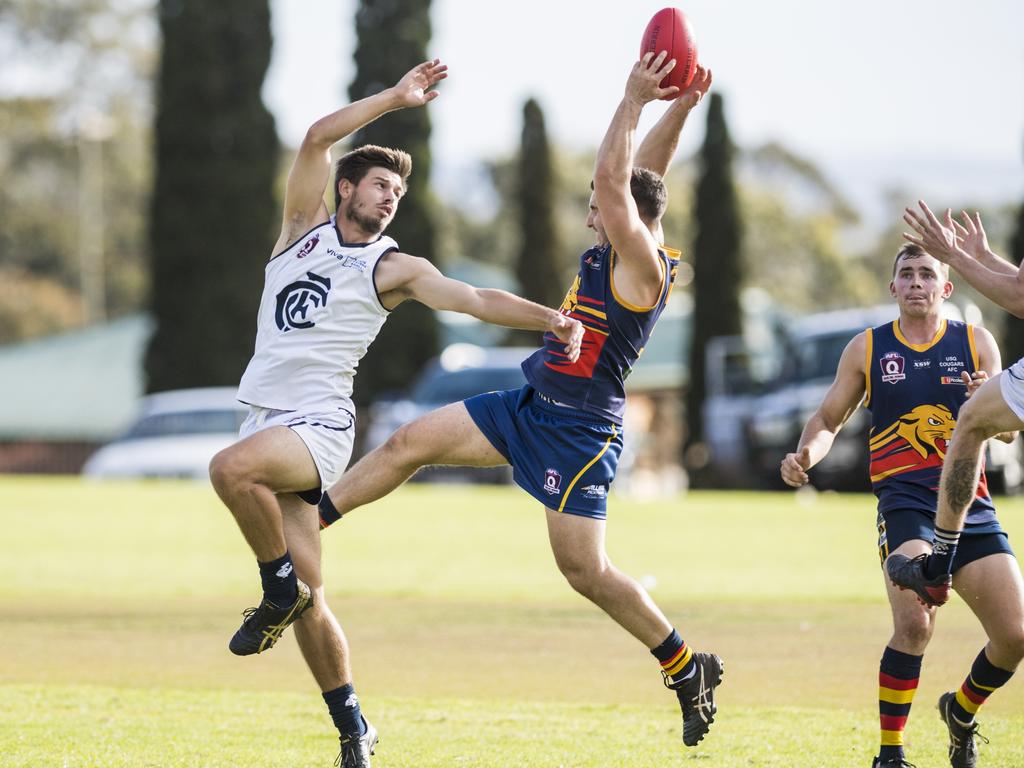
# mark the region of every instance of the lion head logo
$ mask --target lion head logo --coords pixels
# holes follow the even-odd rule
[[[578,293],[581,283],[581,279],[578,274],[560,306],[560,311],[565,314],[570,314],[575,310],[578,304]]]
[[[944,459],[946,446],[950,441],[956,422],[949,408],[943,405],[933,405],[928,404],[915,407],[911,412],[903,415],[895,422],[870,440],[869,448],[872,452],[896,440],[901,438],[924,459],[931,453],[937,454],[940,459]]]

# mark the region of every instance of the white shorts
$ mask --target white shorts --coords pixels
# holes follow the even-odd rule
[[[355,416],[348,408],[340,407],[326,411],[286,411],[250,406],[248,415],[240,427],[239,436],[243,439],[262,430],[277,426],[287,426],[301,438],[312,456],[320,477],[320,489],[312,488],[298,494],[306,503],[317,504],[322,494],[339,480],[347,467],[352,454],[355,428]]]
[[[1005,370],[1000,378],[1000,388],[1003,399],[1010,409],[1024,422],[1024,359],[1021,359]]]

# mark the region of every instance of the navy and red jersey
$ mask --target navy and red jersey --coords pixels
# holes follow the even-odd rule
[[[870,473],[873,490],[879,501],[879,513],[912,508],[934,516],[942,465],[960,408],[966,399],[966,387],[960,377],[963,370],[971,373],[979,369],[973,326],[958,321],[944,321],[935,337],[926,344],[910,344],[901,332],[897,321],[867,330],[866,377],[866,407],[871,411],[870,452]],[[997,519],[983,470],[966,519],[967,524],[987,523]]]
[[[575,363],[570,363],[565,355],[563,343],[551,333],[545,333],[543,347],[524,361],[522,367],[528,383],[541,394],[560,403],[603,417],[616,424],[622,425],[625,403],[625,381],[643,350],[671,292],[678,265],[679,251],[663,247],[658,250],[663,272],[662,286],[656,303],[649,307],[639,307],[624,301],[616,292],[613,275],[616,254],[610,245],[591,248],[581,256],[579,271],[560,308],[562,313],[580,321],[585,328],[580,356]]]

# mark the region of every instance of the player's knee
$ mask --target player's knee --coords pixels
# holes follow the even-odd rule
[[[600,589],[606,569],[600,559],[574,556],[558,558],[557,562],[560,571],[574,590],[589,598],[596,594]]]
[[[930,641],[933,631],[932,616],[923,611],[914,617],[906,617],[897,622],[894,633],[895,639],[900,645],[916,649],[921,653]]]
[[[992,638],[992,642],[998,645],[1002,656],[1008,657],[1014,659],[1018,662],[1024,658],[1024,624],[1009,629],[1000,633],[998,637]]]
[[[392,434],[381,448],[388,453],[388,457],[391,462],[402,465],[421,465],[424,460],[423,453],[414,423],[403,425]]]
[[[245,482],[247,473],[244,458],[234,447],[229,447],[216,454],[211,461],[209,467],[210,479],[216,491],[223,496],[232,492],[241,484]]]

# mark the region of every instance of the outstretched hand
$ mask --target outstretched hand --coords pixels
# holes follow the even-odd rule
[[[570,363],[575,363],[580,355],[584,333],[584,327],[579,321],[562,314],[558,313],[549,330],[565,345],[565,353]]]
[[[904,239],[921,247],[935,258],[945,263],[958,256],[965,258],[972,258],[960,245],[951,212],[947,209],[942,223],[924,201],[919,201],[920,213],[909,207],[905,209],[904,220],[918,235],[903,232]]]
[[[710,89],[713,80],[712,71],[698,64],[691,82],[678,95],[675,104],[688,111],[693,109]]]
[[[958,242],[964,251],[974,258],[979,258],[990,251],[986,233],[982,224],[980,213],[975,212],[973,218],[965,211],[960,212],[964,223],[958,222],[951,217],[951,213],[947,211],[947,217],[952,224],[956,231]]]
[[[785,456],[780,465],[780,473],[783,480],[787,485],[796,488],[801,487],[809,482],[807,471],[811,465],[809,447],[805,446],[799,453],[790,453]]]
[[[676,86],[662,88],[659,83],[673,70],[677,63],[675,59],[666,60],[668,55],[667,51],[661,51],[656,55],[652,52],[645,53],[641,60],[634,64],[625,87],[625,98],[642,106],[652,101],[675,95],[680,89]]]
[[[399,102],[401,107],[418,107],[426,104],[433,100],[440,94],[437,90],[429,90],[439,82],[447,77],[447,65],[442,64],[439,59],[434,59],[419,64],[404,75],[392,89]]]

